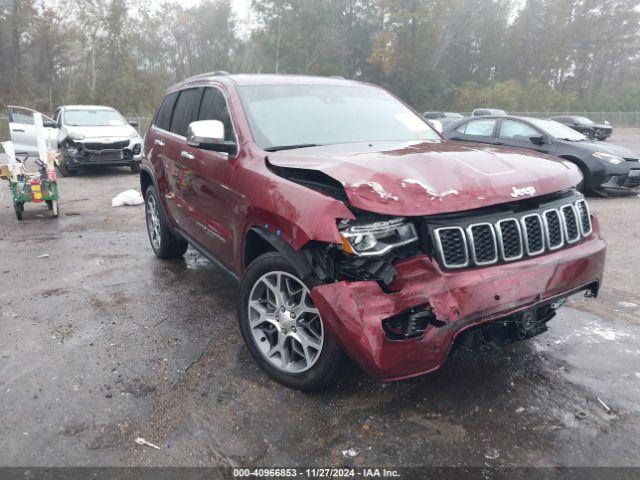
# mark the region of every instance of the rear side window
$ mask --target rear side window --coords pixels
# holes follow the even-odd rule
[[[462,126],[458,128],[458,131],[467,135],[478,136],[492,136],[496,121],[495,119],[487,119],[485,120],[481,120],[471,121]]]
[[[201,96],[201,89],[197,88],[182,90],[179,95],[172,115],[170,131],[181,136],[186,136],[188,126],[192,122],[196,120]]]
[[[157,115],[155,124],[157,127],[167,131],[170,129],[170,125],[172,114],[176,100],[178,96],[178,92],[174,92],[168,95],[167,95],[161,105]]]
[[[225,128],[225,140],[228,141],[234,140],[233,128],[227,104],[224,96],[222,92],[216,88],[205,88],[199,113],[198,120],[217,120],[222,122]]]

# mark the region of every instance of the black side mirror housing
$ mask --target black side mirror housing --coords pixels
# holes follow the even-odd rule
[[[133,127],[138,128],[139,126],[139,122],[134,120],[127,122]]]
[[[543,135],[541,134],[537,134],[539,135],[534,135],[530,137],[529,138],[531,142],[537,145],[543,145],[547,143],[549,143],[548,142],[547,138]]]
[[[51,120],[43,119],[43,126],[46,128],[59,128],[59,126],[58,122]]]

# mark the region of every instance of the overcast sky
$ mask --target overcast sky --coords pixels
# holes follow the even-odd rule
[[[231,0],[236,14],[237,14],[238,18],[242,20],[246,19],[247,14],[251,1],[252,0]],[[179,3],[186,7],[194,6],[202,2],[199,0],[178,0],[178,4]]]

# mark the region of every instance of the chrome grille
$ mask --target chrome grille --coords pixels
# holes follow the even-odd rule
[[[530,214],[522,217],[522,222],[525,234],[523,236],[527,255],[532,256],[540,254],[545,251],[544,230],[544,225],[541,216],[538,214]]]
[[[591,233],[592,227],[589,209],[587,204],[585,200],[580,200],[576,203],[576,207],[580,222],[581,232],[583,236],[587,236]]]
[[[523,256],[523,240],[519,222],[513,218],[498,221],[496,225],[496,229],[498,240],[498,244],[502,258],[508,261],[517,260]]]
[[[435,235],[438,248],[441,253],[441,259],[444,266],[448,268],[461,268],[469,265],[469,261],[467,243],[465,239],[464,230],[459,227],[446,227],[435,230]]]
[[[479,265],[487,265],[497,262],[498,258],[495,232],[491,223],[478,223],[468,227],[467,232],[470,245],[470,251],[474,264]]]
[[[555,250],[562,247],[564,243],[564,239],[561,220],[558,210],[554,209],[544,211],[543,216],[543,221],[545,225],[546,243],[549,250]]]
[[[540,213],[512,214],[508,217],[495,220],[466,224],[467,226],[450,226],[440,227],[433,230],[434,241],[441,265],[451,269],[494,264],[500,261],[509,262],[559,249],[568,244],[572,244],[589,235],[592,230],[589,210],[585,201],[581,199],[574,203],[561,204],[556,208],[548,208]]]
[[[564,205],[560,210],[562,214],[563,225],[564,229],[564,233],[567,243],[574,243],[580,239],[580,233],[578,224],[578,220],[575,208],[573,205]]]

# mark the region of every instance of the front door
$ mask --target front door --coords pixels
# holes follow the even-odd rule
[[[43,121],[52,126],[55,122],[50,118],[45,116],[34,110],[25,107],[15,106],[8,106],[10,135],[16,153],[26,153],[31,157],[39,157],[39,153],[38,134],[34,114],[41,115]],[[50,143],[52,148],[57,147],[53,143],[57,142],[57,129],[50,126],[44,128],[44,141]]]

